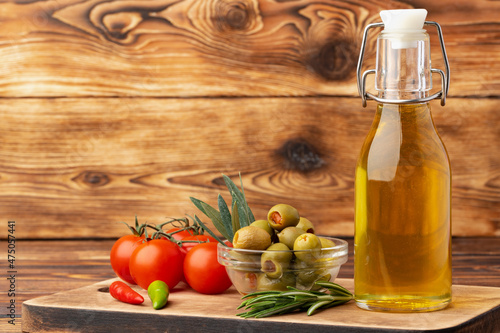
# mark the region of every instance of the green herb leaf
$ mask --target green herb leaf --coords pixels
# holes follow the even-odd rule
[[[226,226],[223,221],[221,215],[219,211],[208,204],[196,198],[190,197],[190,199],[196,207],[206,215],[212,222],[214,226],[222,235],[224,238],[232,240],[231,222],[229,220],[228,229],[226,229]]]
[[[205,213],[210,219],[217,230],[227,239],[233,239],[231,238],[233,237],[229,238],[230,236],[227,231],[222,220],[221,215],[216,209],[211,206],[207,204],[202,202],[202,205],[204,209]]]
[[[198,215],[194,215],[194,219],[200,226],[200,227],[213,237],[220,243],[226,246],[227,246],[224,242],[223,240],[222,240],[205,225],[197,216]]]
[[[278,314],[283,314],[292,312],[299,309],[299,308],[307,302],[304,301],[292,301],[294,302],[282,304],[278,306],[274,306],[273,308],[263,311],[255,316],[255,318],[263,318]]]
[[[329,301],[317,301],[308,308],[307,313],[308,316],[312,315],[317,309],[321,307],[329,304],[331,302]]]
[[[233,200],[236,205],[238,213],[239,219],[239,223],[241,227],[244,227],[250,225],[250,223],[248,217],[247,212],[243,206],[245,204],[241,203],[238,199],[234,199],[236,200]],[[235,197],[235,193],[233,192],[231,192],[231,194],[234,198]]]
[[[237,202],[234,202],[232,208],[231,223],[232,221],[233,238],[235,233],[241,228],[239,220],[239,214],[238,209]]]
[[[241,173],[240,171],[239,175],[241,191],[242,193],[243,199],[248,211],[249,221],[248,225],[255,221],[255,218],[246,200],[246,196],[244,190],[243,182],[242,180]]]
[[[248,204],[244,195],[229,177],[223,174],[223,178],[227,187],[233,198],[233,202],[237,202],[238,211],[240,219],[240,225],[242,228],[247,226],[256,220],[255,219]],[[241,173],[240,175],[240,181],[241,179]]]
[[[222,196],[219,193],[218,198],[218,204],[221,220],[224,228],[227,234],[227,236],[225,236],[231,243],[234,236],[233,232],[234,232],[231,214],[229,211],[228,207]]]
[[[190,199],[195,206],[206,215],[206,213],[202,204],[204,203],[204,202],[200,200],[193,197],[190,197]]]
[[[234,233],[238,230],[251,224],[255,219],[253,214],[246,200],[245,196],[241,174],[239,174],[241,187],[241,191],[228,176],[222,175],[225,183],[231,195],[232,199],[231,207],[232,211],[230,212],[227,204],[219,193],[218,198],[218,210],[206,203],[198,199],[191,197],[190,198],[193,204],[211,220],[214,226],[220,233],[223,236],[231,242],[234,237]],[[208,232],[208,229],[202,228],[204,230]]]
[[[319,309],[325,309],[349,302],[354,296],[346,289],[337,284],[324,281],[320,281],[315,284],[327,288],[329,292],[315,291],[303,291],[292,287],[288,287],[289,291],[275,292],[277,291],[267,291],[252,293],[242,297],[244,300],[238,308],[244,307],[247,311],[236,315],[245,318],[260,318],[294,312],[307,311],[307,315],[311,315]]]
[[[349,290],[342,286],[338,284],[328,281],[317,281],[315,284],[319,286],[327,288],[333,291],[337,294],[343,294],[347,296],[352,296],[352,294]]]

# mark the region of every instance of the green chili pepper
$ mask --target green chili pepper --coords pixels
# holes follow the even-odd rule
[[[148,294],[153,304],[153,308],[157,310],[163,308],[167,304],[169,293],[169,289],[168,285],[164,282],[160,280],[153,281],[148,287]]]

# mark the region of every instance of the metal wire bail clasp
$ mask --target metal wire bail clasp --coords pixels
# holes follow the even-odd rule
[[[384,23],[374,23],[367,25],[364,31],[360,52],[357,68],[357,82],[358,92],[362,99],[363,108],[367,106],[367,100],[370,99],[374,100],[380,103],[407,104],[427,102],[434,99],[441,99],[441,105],[444,106],[449,89],[450,79],[450,69],[442,32],[440,25],[436,22],[430,21],[425,21],[424,25],[432,25],[436,27],[439,38],[445,66],[446,74],[440,69],[431,68],[431,72],[440,74],[441,78],[441,90],[434,94],[424,98],[400,100],[386,99],[380,98],[366,91],[366,79],[369,74],[375,74],[377,70],[373,69],[368,70],[361,74],[362,65],[363,63],[368,31],[373,28],[380,27],[384,27]]]

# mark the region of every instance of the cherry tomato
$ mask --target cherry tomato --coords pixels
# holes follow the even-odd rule
[[[145,238],[144,236],[127,235],[118,239],[114,244],[111,250],[110,255],[110,259],[111,265],[114,271],[118,277],[131,284],[136,284],[130,273],[129,264],[130,257],[134,250],[143,242]]]
[[[205,235],[197,235],[191,230],[184,230],[176,233],[172,234],[172,237],[177,240],[185,240],[187,239],[205,241],[207,240]],[[180,249],[182,253],[184,260],[184,257],[189,250],[194,246],[199,244],[200,243],[196,243],[192,242],[194,243],[184,243]],[[181,229],[179,228],[172,228],[167,231],[167,233],[170,233]],[[183,275],[181,281],[186,282],[185,278]],[[213,237],[207,236],[209,237],[215,241],[216,241]],[[198,239],[197,237],[202,237]]]
[[[183,253],[186,254],[194,247],[203,243],[197,243],[200,242],[217,242],[217,241],[214,237],[207,235],[195,235],[184,238],[183,241],[199,241],[197,242],[183,242],[181,248],[180,248]]]
[[[183,256],[178,245],[166,239],[152,239],[138,246],[131,255],[130,262],[130,272],[133,278],[140,287],[147,289],[150,283],[156,280],[160,280],[164,282],[172,289],[181,281],[183,274]]]
[[[178,240],[182,240],[187,237],[189,237],[195,235],[195,232],[192,230],[183,230],[172,234],[171,236],[175,239]],[[176,231],[181,230],[181,228],[175,227],[176,228],[172,228],[165,232],[167,233],[171,233]]]
[[[210,242],[196,245],[187,253],[184,262],[184,275],[188,284],[195,290],[200,293],[207,294],[216,294],[221,293],[228,289],[232,284],[232,283],[228,276],[224,266],[220,265],[217,259],[217,247],[218,243]]]

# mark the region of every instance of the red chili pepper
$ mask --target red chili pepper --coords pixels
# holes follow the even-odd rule
[[[110,285],[109,290],[111,296],[120,301],[131,304],[140,304],[144,302],[144,298],[140,294],[135,291],[128,285],[121,281],[115,281]]]

